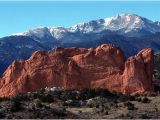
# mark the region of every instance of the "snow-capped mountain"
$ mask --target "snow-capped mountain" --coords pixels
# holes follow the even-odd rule
[[[126,36],[130,36],[132,37],[139,36],[143,36],[149,33],[151,34],[153,33],[160,32],[160,22],[154,22],[145,18],[139,16],[135,14],[122,14],[112,17],[103,19],[93,20],[87,23],[81,23],[68,28],[60,27],[43,27],[27,31],[23,33],[17,34],[18,35],[29,36],[34,39],[43,39],[45,38],[46,40],[50,39],[63,40],[67,38],[68,40],[73,39],[76,39],[77,34],[89,34],[100,33],[106,31],[110,31],[110,32]],[[68,38],[69,35],[69,39]]]
[[[152,21],[134,14],[123,14],[112,17],[103,19],[93,20],[86,23],[81,23],[67,28],[61,27],[43,27],[34,29],[21,33],[2,38],[0,38],[0,76],[11,62],[15,60],[24,59],[28,58],[34,51],[39,50],[54,50],[57,46],[68,47],[85,47],[83,48],[91,47],[95,47],[105,43],[114,44],[120,46],[124,52],[127,57],[131,56],[141,49],[147,47],[153,48],[156,52],[160,52],[160,22],[157,21],[155,22]]]
[[[157,25],[157,22],[154,22],[145,18],[139,16],[135,14],[123,14],[119,15],[116,15],[118,16],[102,19],[91,21],[87,23],[85,23],[79,24],[69,28],[69,31],[74,31],[72,32],[78,31],[82,31],[84,33],[96,32],[100,32],[104,30],[108,30],[116,32],[117,31],[123,30],[123,33],[121,34],[125,34],[129,32],[134,31],[137,29],[143,29],[149,32],[154,33],[159,32],[160,30],[159,22]]]

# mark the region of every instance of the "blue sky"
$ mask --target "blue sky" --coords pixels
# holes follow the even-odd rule
[[[0,37],[1,37],[28,30],[34,28],[44,26],[62,26],[67,27],[73,25],[77,23],[85,22],[96,19],[109,17],[114,16],[118,14],[125,13],[133,13],[150,19],[154,21],[156,21],[154,20],[160,21],[160,13],[159,15],[160,7],[160,1],[149,2],[143,1],[139,2],[123,1],[117,2],[106,1],[100,2],[96,1],[92,2],[88,1],[88,2],[83,1],[75,2],[71,1],[69,2],[65,1],[57,2],[53,1],[47,2],[34,2],[30,1],[26,2],[12,2],[14,1],[2,2],[1,0],[0,5]]]

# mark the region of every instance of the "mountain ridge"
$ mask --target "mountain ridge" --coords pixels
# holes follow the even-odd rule
[[[129,57],[133,55],[142,49],[147,47],[154,49],[155,53],[160,52],[160,22],[154,22],[147,19],[139,16],[135,14],[122,14],[114,17],[102,19],[95,20],[85,23],[78,24],[68,28],[60,27],[47,27],[34,29],[27,32],[16,34],[18,35],[13,35],[1,38],[0,39],[0,76],[4,72],[7,67],[15,60],[25,59],[29,58],[32,53],[38,50],[45,50],[43,51],[54,50],[58,47],[78,47],[85,48],[96,47],[102,44],[112,44],[117,45],[121,47],[127,57]]]
[[[90,21],[85,23],[79,23],[70,27],[64,28],[66,27],[41,27],[34,29],[32,29],[22,33],[16,34],[14,35],[32,36],[30,37],[35,36],[41,38],[45,35],[47,34],[58,40],[62,38],[65,33],[72,33],[79,32],[83,34],[94,33],[103,32],[101,31],[108,30],[114,32],[116,32],[121,35],[121,34],[132,37],[134,36],[133,33],[131,34],[133,35],[128,35],[129,32],[136,32],[139,29],[143,29],[149,32],[153,33],[160,32],[160,24],[158,21],[154,22],[150,20],[135,14],[123,13],[125,14],[122,14],[108,18],[93,20]],[[118,31],[121,30],[120,32]],[[120,33],[121,32],[123,33]]]

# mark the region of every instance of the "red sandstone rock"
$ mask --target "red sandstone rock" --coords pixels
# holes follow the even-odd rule
[[[150,49],[144,49],[134,56],[130,58],[126,61],[122,50],[118,47],[112,45],[108,45],[104,44],[94,49],[92,48],[88,49],[82,48],[57,48],[55,52],[48,52],[38,51],[33,54],[28,60],[24,61],[14,61],[8,68],[3,75],[2,79],[0,81],[0,96],[14,96],[21,92],[26,92],[33,91],[40,88],[51,87],[63,87],[66,89],[94,88],[100,87],[105,88],[111,91],[116,91],[125,94],[142,93],[146,91],[152,91],[152,83],[153,61],[153,51]]]
[[[152,50],[148,48],[149,49],[144,49],[138,53],[138,54],[134,56],[129,58],[125,63],[125,67],[122,80],[123,78],[122,91],[124,93],[142,93],[146,91],[151,91],[153,88],[152,83],[153,65],[153,52]]]

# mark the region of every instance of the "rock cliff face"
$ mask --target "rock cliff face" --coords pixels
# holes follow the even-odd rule
[[[28,60],[24,61],[14,61],[8,68],[4,73],[0,81],[0,96],[14,96],[21,92],[27,92],[35,90],[40,88],[51,87],[63,87],[66,89],[97,88],[99,87],[101,88],[105,88],[111,91],[116,91],[125,94],[143,93],[143,92],[152,90],[152,83],[153,61],[153,53],[152,49],[148,48],[141,51],[136,55],[131,57],[127,60],[126,60],[122,50],[118,47],[111,45],[104,44],[96,48],[92,48],[88,49],[84,48],[57,48],[55,52],[50,52],[38,51],[33,54]]]

